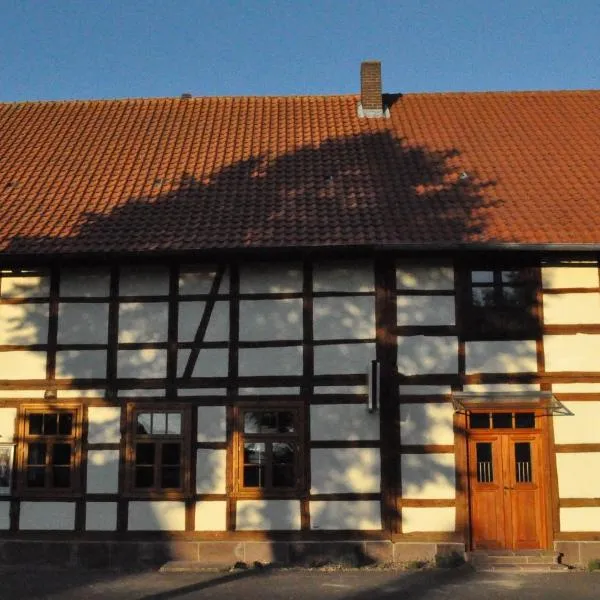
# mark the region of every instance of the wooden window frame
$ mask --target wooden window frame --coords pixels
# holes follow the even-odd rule
[[[275,499],[298,498],[305,496],[307,492],[306,471],[306,463],[308,459],[306,441],[306,420],[303,402],[270,400],[261,402],[245,402],[234,407],[234,421],[235,425],[233,438],[234,448],[234,466],[233,470],[234,478],[234,490],[237,498],[268,498]],[[267,487],[263,488],[247,487],[243,486],[244,468],[244,444],[246,440],[269,443],[284,441],[293,441],[297,446],[297,452],[295,457],[296,483],[295,487]],[[251,411],[268,412],[293,412],[296,431],[294,434],[278,433],[272,434],[264,433],[248,434],[244,432],[244,414]]]
[[[191,497],[191,433],[190,429],[191,417],[191,411],[190,406],[179,404],[128,403],[126,416],[125,455],[125,476],[124,480],[125,496],[129,498],[184,499]],[[178,489],[162,488],[156,485],[150,488],[141,488],[135,487],[135,455],[136,443],[141,440],[147,440],[159,444],[176,441],[180,442],[181,448],[180,455],[181,485]],[[173,434],[151,434],[141,435],[136,432],[137,415],[141,413],[179,413],[181,417],[181,433],[177,435]],[[155,482],[160,468],[160,462],[155,460],[154,466]]]
[[[460,301],[462,333],[464,339],[471,340],[535,339],[541,333],[540,304],[541,285],[540,268],[533,266],[497,265],[471,265],[462,271]],[[528,290],[529,305],[513,305],[505,301],[504,291],[507,287]],[[473,289],[493,288],[495,304],[488,306],[476,305],[473,298]],[[521,272],[524,276],[522,282],[505,282],[501,276],[507,272]],[[473,272],[487,272],[492,274],[492,282],[473,282]]]
[[[48,498],[80,496],[82,489],[82,448],[83,410],[81,405],[77,404],[52,405],[44,404],[26,404],[20,407],[19,414],[18,440],[17,449],[18,457],[17,490],[22,497]],[[27,465],[29,444],[40,441],[51,445],[67,441],[71,444],[72,449],[70,469],[70,487],[63,487],[45,486],[41,488],[27,486]],[[40,414],[60,413],[73,413],[72,431],[70,435],[58,434],[54,435],[30,434],[28,428],[30,414]],[[45,467],[47,471],[52,468],[48,458],[51,452],[47,451],[46,463]]]

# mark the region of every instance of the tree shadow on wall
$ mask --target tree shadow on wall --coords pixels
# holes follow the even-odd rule
[[[487,211],[500,201],[493,195],[494,181],[479,181],[475,172],[464,178],[459,150],[432,151],[420,146],[412,146],[386,132],[329,139],[316,147],[304,147],[274,159],[258,156],[226,166],[207,180],[185,171],[168,182],[163,179],[156,185],[166,190],[152,195],[131,197],[107,214],[86,213],[82,216],[75,231],[63,237],[16,238],[8,250],[10,254],[25,254],[30,251],[61,254],[67,257],[78,252],[96,254],[98,258],[121,252],[132,258],[150,258],[153,253],[182,253],[193,248],[211,250],[213,258],[222,249],[313,249],[363,246],[368,248],[405,243],[418,244],[437,239],[442,243],[462,243],[485,237]],[[452,485],[455,471],[445,460],[424,465],[409,465],[403,474],[411,486],[424,488],[430,483]],[[47,323],[36,310],[16,319],[13,329],[15,344],[25,343],[22,332],[32,326],[42,338]],[[331,481],[361,477],[340,453],[331,472]],[[85,368],[80,355],[61,355],[61,368],[66,377]],[[445,360],[445,347],[424,349],[424,362]],[[323,515],[323,522],[335,521],[340,515]],[[260,517],[268,528],[269,515],[266,510]],[[142,331],[136,336],[139,342],[146,336]],[[341,477],[344,470],[351,471],[346,478]],[[387,506],[388,513],[396,508]]]

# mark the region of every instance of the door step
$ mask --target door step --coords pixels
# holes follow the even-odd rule
[[[516,571],[539,572],[564,571],[569,568],[565,565],[560,564],[559,560],[560,554],[554,551],[536,550],[510,551],[499,550],[493,551],[480,551],[467,552],[467,560],[477,571]]]

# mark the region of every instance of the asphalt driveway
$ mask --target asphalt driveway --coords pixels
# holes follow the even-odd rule
[[[335,570],[331,571],[292,569],[287,570],[255,569],[225,572],[175,573],[164,574],[153,571],[130,573],[94,570],[64,569],[41,567],[0,567],[0,599],[58,599],[189,600],[193,599],[294,600],[334,599],[339,600],[374,600],[396,598],[403,600],[482,600],[505,600],[533,598],[548,600],[586,600],[600,598],[600,573],[567,572],[559,573],[477,573],[466,567],[455,570],[430,569],[417,571],[381,570]]]

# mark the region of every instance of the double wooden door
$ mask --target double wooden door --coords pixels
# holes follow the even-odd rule
[[[545,547],[544,475],[540,432],[533,431],[520,433],[513,431],[503,432],[469,432],[469,468],[471,539],[473,549],[532,549]]]

